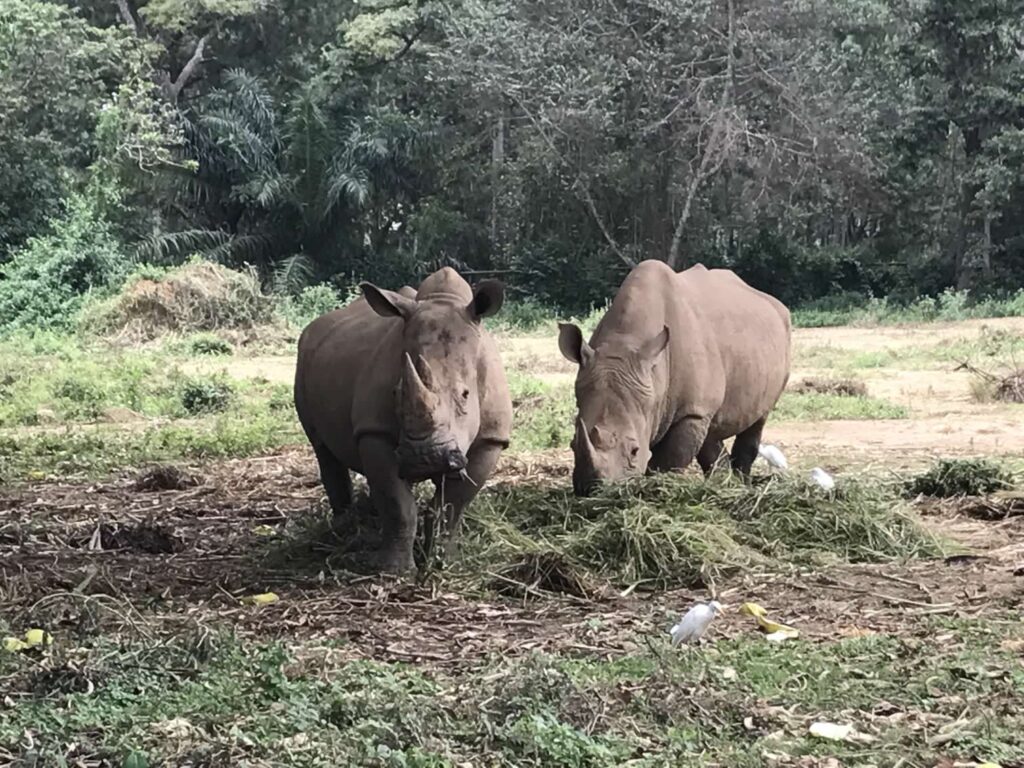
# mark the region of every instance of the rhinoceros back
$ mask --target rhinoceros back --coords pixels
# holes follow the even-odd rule
[[[631,339],[636,343],[653,336],[665,325],[670,331],[669,351],[670,355],[663,430],[676,420],[689,416],[709,417],[711,421],[710,435],[721,438],[735,436],[771,411],[788,382],[790,363],[790,322],[788,310],[776,299],[750,287],[729,269],[708,270],[700,264],[677,274],[661,261],[645,261],[638,265],[624,281],[609,310],[595,332],[591,343],[594,347],[614,339]]]

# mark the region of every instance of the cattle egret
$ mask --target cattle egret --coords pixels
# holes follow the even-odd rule
[[[716,614],[723,609],[719,602],[713,600],[706,604],[700,603],[691,608],[670,631],[673,647],[682,643],[694,643],[700,640]]]
[[[758,450],[759,456],[767,462],[771,467],[785,471],[788,469],[788,462],[780,449],[773,445],[767,444],[760,444]]]
[[[820,487],[827,492],[833,491],[835,487],[835,483],[833,479],[826,471],[819,467],[815,467],[810,474],[810,479]]]

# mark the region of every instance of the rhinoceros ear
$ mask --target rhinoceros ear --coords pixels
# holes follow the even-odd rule
[[[416,300],[405,295],[380,288],[368,282],[362,282],[360,288],[364,297],[372,309],[379,315],[383,317],[399,317],[406,319],[412,314],[416,306]]]
[[[473,299],[468,308],[468,312],[474,319],[478,320],[493,315],[499,311],[504,302],[504,285],[501,281],[488,279],[482,281],[475,287]]]
[[[593,350],[583,338],[582,332],[576,325],[569,323],[559,323],[559,349],[568,360],[582,366],[589,362],[593,355]]]
[[[637,353],[641,360],[648,361],[652,361],[656,357],[665,349],[669,342],[670,334],[668,326],[663,326],[662,331],[655,336],[642,343],[637,351]]]

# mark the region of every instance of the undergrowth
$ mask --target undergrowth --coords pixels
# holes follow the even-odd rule
[[[465,765],[598,768],[711,764],[741,768],[763,766],[768,753],[778,765],[818,765],[811,756],[840,755],[852,765],[893,765],[896,756],[913,765],[939,765],[942,758],[1012,762],[1024,749],[1024,719],[1016,702],[1024,676],[1011,649],[1002,646],[1016,638],[1014,621],[926,621],[919,639],[882,635],[815,643],[800,639],[780,645],[766,643],[753,629],[690,652],[671,650],[658,625],[631,630],[641,649],[598,656],[564,648],[547,653],[511,652],[445,667],[353,660],[344,645],[307,638],[278,642],[245,639],[226,633],[180,633],[152,639],[56,633],[56,645],[44,654],[0,656],[0,676],[12,705],[0,711],[0,750],[35,765],[60,765],[67,754],[87,765],[231,765],[333,768],[338,765],[431,768]],[[806,732],[814,720],[849,723],[872,738],[842,743],[817,741]],[[573,630],[583,640],[587,630],[582,625]]]

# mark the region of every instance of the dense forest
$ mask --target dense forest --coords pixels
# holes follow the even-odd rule
[[[116,285],[141,265],[172,265],[197,255],[235,267],[251,264],[274,290],[288,294],[325,281],[342,290],[363,277],[394,287],[442,264],[503,277],[515,294],[570,312],[603,302],[635,261],[657,257],[680,269],[695,262],[731,266],[749,281],[794,305],[880,295],[902,302],[951,289],[982,297],[1019,288],[1024,275],[1024,0],[453,0],[0,0],[0,311],[5,323],[42,324],[62,315],[75,297]]]

